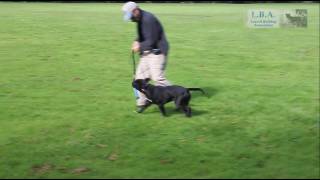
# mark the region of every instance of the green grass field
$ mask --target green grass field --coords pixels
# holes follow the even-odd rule
[[[194,91],[191,105],[194,111],[194,117],[190,119],[175,111],[173,103],[166,105],[169,117],[163,118],[155,105],[142,114],[134,114],[135,101],[131,85],[132,75],[132,65],[130,59],[130,46],[136,35],[136,24],[122,22],[121,4],[3,3],[0,7],[0,178],[320,178],[319,171],[319,4],[141,4],[142,8],[156,14],[164,26],[171,48],[167,69],[167,77],[172,83],[190,87],[203,87],[210,95],[209,99]],[[308,9],[308,28],[251,29],[246,27],[247,9]]]

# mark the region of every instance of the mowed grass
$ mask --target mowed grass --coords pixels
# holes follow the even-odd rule
[[[175,111],[172,103],[166,106],[170,117],[163,118],[155,105],[142,114],[134,114],[135,101],[131,85],[132,75],[132,66],[130,58],[130,46],[136,35],[136,24],[122,22],[121,4],[91,3],[78,4],[56,3],[2,3],[0,5],[0,178],[319,178],[319,4],[141,4],[142,8],[156,14],[163,24],[171,47],[166,74],[172,83],[190,87],[202,87],[209,93],[209,99],[194,91],[191,105],[195,115],[190,119]],[[268,9],[308,9],[308,28],[251,29],[246,27],[247,9]]]

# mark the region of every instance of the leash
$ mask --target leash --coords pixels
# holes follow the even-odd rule
[[[135,57],[134,51],[131,52],[132,57],[133,67],[133,76],[135,76],[136,70]]]
[[[136,70],[135,55],[133,50],[132,49],[131,55],[133,66],[133,79],[135,79]],[[135,98],[138,99],[139,99],[139,98],[138,89],[137,91],[134,87],[133,89]]]

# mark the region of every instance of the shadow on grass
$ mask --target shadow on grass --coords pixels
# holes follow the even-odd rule
[[[178,110],[174,107],[165,107],[167,115],[168,118],[174,116],[178,116],[185,117],[185,113],[181,110]],[[192,108],[192,117],[199,116],[203,115],[208,113],[208,111],[200,110]],[[157,108],[150,112],[146,112],[149,114],[157,114],[158,112],[159,116],[162,116],[160,110],[157,109],[159,108]]]
[[[181,110],[177,110],[173,108],[168,108],[167,113],[168,117],[170,117],[172,115],[182,115],[180,116],[185,117],[185,113]],[[203,115],[208,113],[208,111],[200,110],[193,108],[192,109],[192,117],[199,116]]]
[[[202,110],[198,110],[193,108],[192,111],[192,116],[200,116],[208,113],[209,111]]]

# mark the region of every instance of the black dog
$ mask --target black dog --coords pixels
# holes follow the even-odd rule
[[[149,79],[138,79],[133,81],[132,86],[136,89],[142,93],[146,95],[146,96],[150,102],[150,103],[157,104],[163,116],[166,116],[164,105],[169,102],[174,101],[177,108],[178,109],[182,109],[187,117],[191,117],[192,116],[191,109],[189,106],[189,102],[191,98],[190,90],[191,91],[200,91],[204,94],[206,93],[200,88],[185,88],[181,86],[175,86],[177,85],[169,86],[155,86],[151,84],[148,83]]]

